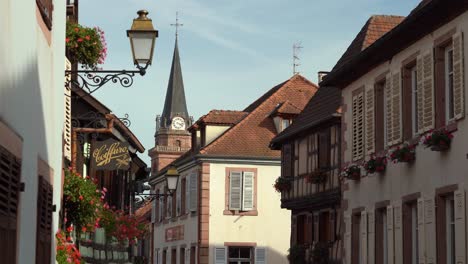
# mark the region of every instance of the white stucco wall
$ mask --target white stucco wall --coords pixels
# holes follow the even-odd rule
[[[218,137],[227,130],[231,126],[213,126],[209,125],[207,126],[206,127],[206,142],[205,144],[207,145],[212,142],[212,141]]]
[[[257,165],[235,164],[218,164],[212,163],[210,166],[210,205],[209,240],[210,246],[209,255],[209,263],[214,263],[214,248],[217,246],[224,246],[224,242],[253,242],[257,244],[257,247],[265,247],[267,250],[267,263],[273,263],[277,264],[288,263],[286,258],[289,247],[290,234],[291,212],[280,207],[280,194],[276,192],[273,187],[274,182],[280,174],[280,165]],[[257,168],[257,204],[258,216],[230,216],[222,214],[225,208],[225,188],[226,168],[233,168],[237,167],[244,168]]]
[[[379,201],[389,200],[393,204],[397,201],[401,201],[402,196],[419,192],[422,198],[430,198],[435,196],[435,189],[441,187],[453,184],[458,184],[458,190],[466,190],[468,175],[468,165],[467,158],[468,142],[466,138],[468,134],[468,124],[466,117],[458,122],[458,131],[454,132],[454,137],[450,148],[446,153],[434,152],[420,144],[416,149],[416,161],[411,165],[400,163],[394,164],[390,162],[384,175],[376,174],[363,178],[359,181],[349,181],[349,190],[344,192],[344,199],[348,201],[348,209],[344,214],[350,214],[353,208],[364,207],[369,210]],[[351,162],[352,130],[352,111],[351,107],[352,91],[366,85],[374,85],[376,77],[389,70],[396,73],[402,66],[402,61],[416,52],[424,52],[433,48],[434,40],[455,28],[457,32],[461,31],[465,33],[464,47],[465,73],[465,113],[467,112],[468,90],[467,78],[468,74],[467,60],[468,43],[466,36],[468,29],[468,14],[466,13],[453,21],[420,40],[393,57],[391,61],[387,61],[352,83],[343,90],[344,101],[347,106],[347,110],[344,115],[344,122],[348,125],[344,135],[347,146],[345,153],[345,162]]]
[[[60,209],[63,113],[64,101],[65,29],[65,1],[54,0],[53,23],[51,34],[51,41],[49,45],[39,25],[36,13],[36,2],[25,0],[1,0],[0,5],[0,30],[2,34],[0,41],[0,103],[0,120],[22,138],[23,142],[22,170],[21,181],[25,183],[26,190],[20,194],[19,216],[20,220],[18,235],[18,263],[30,264],[35,262],[36,236],[36,216],[38,172],[37,165],[38,157],[47,162],[54,171],[54,204]],[[55,233],[57,229],[58,215],[58,210],[54,214],[53,228]],[[53,246],[51,259],[55,259],[55,251]]]

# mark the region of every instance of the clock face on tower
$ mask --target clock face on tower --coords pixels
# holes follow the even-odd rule
[[[172,120],[171,127],[172,125],[172,129],[177,130],[184,130],[185,128],[185,120],[181,117],[174,117]]]

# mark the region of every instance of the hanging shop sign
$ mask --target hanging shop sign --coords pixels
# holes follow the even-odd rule
[[[129,144],[112,139],[108,139],[108,140],[96,142],[95,147],[92,154],[91,161],[91,166],[97,170],[125,170],[129,169],[131,157],[130,159],[128,148]]]

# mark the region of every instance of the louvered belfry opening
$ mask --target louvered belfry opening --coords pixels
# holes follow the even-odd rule
[[[38,188],[37,211],[37,224],[36,247],[36,264],[46,264],[50,263],[51,259],[51,252],[50,250],[52,246],[52,225],[53,203],[53,187],[41,176],[39,176]]]
[[[0,147],[0,254],[2,263],[16,263],[17,247],[17,222],[18,214],[19,192],[21,169],[21,161],[18,159],[11,153],[1,146]]]

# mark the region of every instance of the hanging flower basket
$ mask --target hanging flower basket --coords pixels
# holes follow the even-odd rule
[[[387,158],[385,157],[373,157],[365,163],[364,167],[368,174],[369,173],[375,173],[375,172],[379,173],[383,173],[386,169],[387,162]]]
[[[275,182],[274,187],[277,192],[289,191],[291,188],[291,182],[290,180],[283,177],[278,177]]]
[[[449,149],[453,136],[453,134],[446,129],[439,129],[441,130],[436,130],[432,131],[424,138],[423,143],[425,147],[429,147],[432,151],[445,151]]]
[[[76,23],[67,22],[66,27],[66,40],[65,38],[68,59],[73,63],[80,63],[84,69],[96,70],[98,64],[103,64],[107,54],[107,45],[104,37],[104,33],[99,27],[91,28],[82,26]]]
[[[327,173],[324,171],[319,169],[313,172],[308,175],[307,176],[306,181],[307,179],[307,182],[315,184],[320,184],[325,182],[327,177]]]
[[[342,176],[345,178],[352,180],[360,180],[361,174],[361,168],[357,165],[353,164],[344,168],[342,172]]]
[[[415,154],[415,145],[412,145],[406,144],[404,145],[400,147],[400,146],[393,150],[390,155],[390,158],[393,163],[401,162],[408,163],[413,163],[416,157]]]

